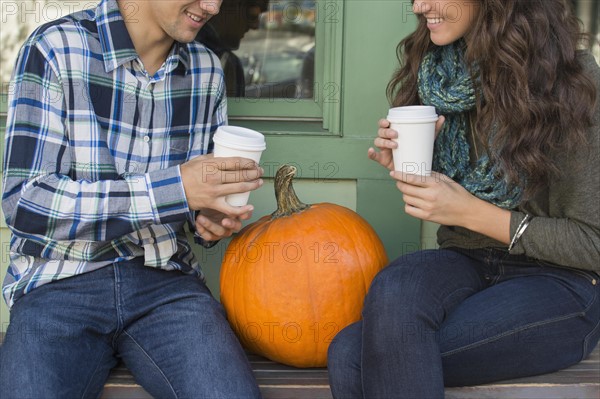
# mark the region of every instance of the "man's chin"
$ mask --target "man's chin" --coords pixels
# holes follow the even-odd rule
[[[188,32],[185,32],[185,34],[181,34],[176,38],[174,38],[177,42],[182,43],[189,43],[193,42],[196,38],[198,34],[198,32],[205,26],[203,25],[201,29],[196,30]]]

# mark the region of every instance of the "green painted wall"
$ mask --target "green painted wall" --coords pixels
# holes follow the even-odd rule
[[[299,169],[299,179],[295,185],[300,198],[306,203],[333,202],[354,209],[373,226],[382,239],[390,258],[418,249],[421,245],[421,222],[404,215],[401,197],[385,170],[366,158],[366,153],[376,133],[378,120],[386,115],[388,105],[385,95],[385,88],[397,64],[396,44],[414,28],[411,17],[406,10],[411,7],[409,1],[370,0],[366,1],[346,0],[338,23],[343,23],[342,66],[342,79],[339,83],[341,107],[341,135],[319,136],[303,132],[302,124],[292,125],[293,134],[268,135],[267,149],[261,162],[267,173],[267,185],[251,195],[250,201],[256,206],[254,219],[274,211],[275,205],[271,179],[277,167],[285,163],[294,163]],[[225,240],[207,251],[197,247],[196,253],[203,263],[209,287],[218,298],[219,272],[221,258],[229,240]],[[6,267],[8,231],[3,224],[0,228],[0,241],[3,250],[0,265],[4,277]],[[277,122],[261,123],[247,121],[246,125],[272,132],[277,130]],[[0,97],[0,134],[4,132],[6,99]],[[0,307],[0,320],[4,330],[8,321],[8,313],[2,303]],[[422,236],[430,243],[435,226],[427,225]]]

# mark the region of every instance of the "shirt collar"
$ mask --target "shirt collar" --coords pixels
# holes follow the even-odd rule
[[[138,55],[128,32],[116,0],[102,0],[96,9],[96,22],[103,54],[105,70],[107,73],[128,62],[137,59]],[[176,42],[174,48],[170,53],[166,63],[168,72],[176,68],[180,62],[185,69],[189,69],[189,46]]]

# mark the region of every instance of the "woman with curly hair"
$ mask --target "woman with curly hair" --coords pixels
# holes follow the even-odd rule
[[[600,101],[596,100],[600,84],[600,69],[590,53],[578,49],[583,39],[578,22],[565,0],[416,0],[412,6],[419,19],[417,29],[397,46],[401,65],[387,88],[393,106],[421,104],[435,106],[439,117],[434,155],[434,172],[428,178],[393,171],[392,152],[397,134],[386,120],[380,120],[378,134],[367,156],[390,170],[409,215],[439,224],[437,249],[412,252],[394,261],[375,278],[364,304],[363,319],[339,332],[329,348],[330,382],[334,398],[443,398],[445,386],[471,385],[556,371],[581,361],[592,351],[600,338],[600,175]]]

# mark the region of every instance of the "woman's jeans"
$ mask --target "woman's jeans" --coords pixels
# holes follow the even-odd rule
[[[362,320],[345,328],[336,336],[329,349],[329,377],[334,398],[428,398],[444,398],[444,386],[474,385],[500,380],[552,372],[580,362],[593,350],[600,336],[600,286],[597,273],[555,267],[520,256],[509,256],[506,251],[487,249],[483,250],[438,250],[422,251],[403,256],[381,271],[374,280],[365,301]]]
[[[228,325],[223,309],[198,277],[175,271],[165,271],[143,266],[140,261],[117,263],[92,272],[58,281],[38,287],[18,300],[11,310],[11,319],[5,341],[0,348],[0,395],[1,399],[18,398],[98,398],[110,371],[120,357],[140,384],[155,398],[258,398],[260,393],[245,353]]]

